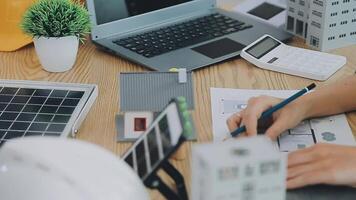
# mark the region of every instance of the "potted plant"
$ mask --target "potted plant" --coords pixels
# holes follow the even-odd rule
[[[46,71],[53,72],[62,72],[71,69],[75,62],[79,44],[79,41],[83,42],[86,35],[90,32],[91,24],[90,26],[89,14],[82,4],[77,1],[67,0],[39,0],[31,6],[29,8],[25,13],[22,20],[21,25],[22,30],[27,34],[33,37],[35,48],[41,64]]]

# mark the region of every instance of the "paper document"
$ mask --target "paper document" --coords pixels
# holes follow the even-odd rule
[[[355,145],[355,141],[350,127],[349,126],[345,114],[309,120],[304,121],[296,127],[283,133],[277,140],[276,143],[281,151],[287,152],[308,147],[318,142],[330,143],[348,145]],[[219,142],[229,135],[229,131],[226,124],[226,120],[233,114],[240,111],[246,107],[248,100],[252,97],[263,95],[267,95],[282,98],[287,98],[298,91],[292,90],[251,90],[237,89],[215,88],[210,88],[211,96],[212,115],[213,129],[213,136],[214,142]]]

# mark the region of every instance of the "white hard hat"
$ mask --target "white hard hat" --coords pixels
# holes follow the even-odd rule
[[[128,165],[113,154],[106,150],[95,145],[77,140],[46,137],[28,137],[24,138],[11,140],[4,144],[0,149],[0,191],[1,199],[12,200],[18,200],[22,199],[31,200],[96,200],[100,199],[105,200],[143,200],[150,199],[147,191],[139,178]]]

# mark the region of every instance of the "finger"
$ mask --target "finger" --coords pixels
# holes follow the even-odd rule
[[[312,162],[315,158],[314,156],[310,155],[311,148],[307,148],[305,149],[304,149],[289,153],[288,156],[288,168],[293,167],[293,166],[302,164]]]
[[[322,170],[320,169],[327,168],[330,164],[331,160],[329,159],[323,159],[325,160],[310,162],[305,164],[299,165],[289,168],[288,167],[287,179],[291,179],[302,175],[310,172],[311,171]]]
[[[300,176],[287,180],[287,188],[290,189],[294,189],[309,185],[319,184],[326,183],[330,183],[332,182],[330,174],[328,170],[324,169],[325,170],[321,170],[311,171]]]
[[[325,145],[321,144],[317,144],[317,145],[300,150],[292,152],[288,154],[288,168],[290,168],[294,166],[303,164],[319,160],[325,157],[327,157],[328,153],[327,149],[323,147]]]
[[[249,100],[247,108],[244,110],[244,114],[242,116],[242,121],[246,127],[246,131],[249,136],[257,135],[258,120],[263,112],[274,105],[278,100],[278,99],[270,97],[264,96],[262,96],[258,98],[252,98]]]
[[[242,120],[240,113],[236,113],[234,114],[230,117],[228,118],[227,123],[226,121],[229,131],[231,132],[237,129],[239,126],[241,122],[241,118]]]
[[[245,125],[246,129],[246,132],[247,136],[252,136],[257,135],[257,124],[258,118],[257,116],[252,114],[247,114],[249,115],[245,115],[242,119],[242,123]]]
[[[266,134],[267,136],[273,140],[276,140],[278,136],[289,128],[288,119],[283,117],[280,117],[276,119],[271,126],[267,129]]]

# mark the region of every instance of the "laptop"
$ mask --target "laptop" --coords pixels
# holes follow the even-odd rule
[[[291,35],[270,25],[258,21],[243,15],[230,12],[217,8],[216,0],[149,0],[86,0],[92,23],[93,24],[91,36],[93,42],[105,50],[147,67],[153,70],[162,71],[168,71],[172,68],[187,68],[187,70],[193,70],[219,62],[238,55],[243,48],[263,35],[267,33],[278,39],[283,41],[291,37]]]

